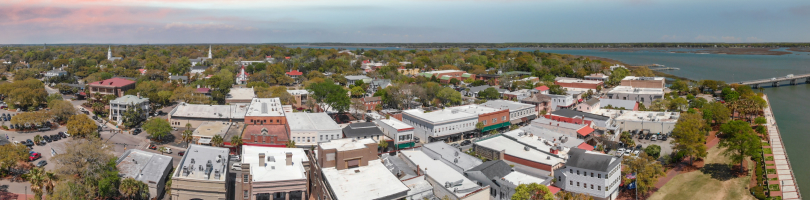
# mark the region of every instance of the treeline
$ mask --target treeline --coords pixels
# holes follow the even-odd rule
[[[810,47],[810,43],[305,43],[301,44],[291,44],[295,45],[326,46],[345,47],[389,47],[412,48],[679,48],[737,48],[743,47],[760,48],[793,47]]]

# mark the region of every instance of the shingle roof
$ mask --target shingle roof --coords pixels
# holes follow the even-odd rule
[[[525,102],[534,102],[536,103],[549,102],[551,101],[551,97],[548,97],[550,96],[538,93],[526,98],[525,98],[520,101]]]
[[[343,127],[343,132],[346,138],[364,137],[367,136],[383,135],[383,132],[372,122],[365,122],[361,123],[354,123],[349,125],[344,128]]]
[[[601,101],[597,98],[592,98],[588,100],[583,103],[590,105],[591,106],[592,106],[597,103]]]
[[[591,152],[587,152],[582,149],[575,148],[568,151],[569,158],[566,164],[568,166],[597,171],[603,172],[607,172],[614,166],[621,163],[621,158],[609,155],[599,153]]]
[[[491,179],[495,177],[502,178],[512,172],[512,167],[503,160],[495,160],[491,161],[488,161],[468,170],[469,171],[479,171],[487,177]]]

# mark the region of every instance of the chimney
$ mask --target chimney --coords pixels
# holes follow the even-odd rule
[[[416,167],[417,168],[416,173],[417,175],[415,176],[420,176],[421,174],[420,173],[420,169],[418,164]]]
[[[294,155],[290,152],[287,152],[285,153],[286,157],[286,164],[287,166],[291,166],[292,164],[292,155]]]
[[[140,93],[138,91],[136,94],[139,99],[140,99]]]
[[[265,163],[265,154],[263,153],[259,153],[259,167],[263,167],[266,166]]]

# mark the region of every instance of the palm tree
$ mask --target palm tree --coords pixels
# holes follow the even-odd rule
[[[48,194],[52,194],[55,187],[56,183],[58,180],[58,179],[55,174],[50,172],[46,172],[44,177],[43,184],[43,185],[45,189]]]
[[[222,147],[224,143],[224,138],[220,135],[216,135],[212,138],[211,143],[212,145],[218,147]]]
[[[46,177],[45,172],[42,168],[36,167],[30,170],[27,174],[23,175],[23,178],[31,183],[31,191],[33,191],[36,199],[38,200],[42,198],[43,192],[43,188],[44,180]]]
[[[485,125],[481,122],[479,122],[475,124],[475,127],[478,131],[479,129],[479,135],[483,135],[483,130],[485,127]]]
[[[193,140],[193,135],[192,137],[193,132],[192,131],[187,129],[188,130],[183,131],[183,133],[181,135],[181,140],[186,143],[188,144],[189,143]]]
[[[383,150],[381,151],[385,151],[387,149],[388,145],[389,145],[387,141],[383,140],[380,140],[380,143],[379,141],[378,146]]]
[[[233,135],[231,139],[231,146],[233,146],[237,148],[237,152],[241,152],[241,147],[243,144],[242,137],[239,135]]]
[[[294,141],[290,140],[286,142],[285,145],[287,148],[295,148],[296,146]]]
[[[123,180],[122,180],[119,186],[119,191],[123,197],[134,199],[140,194],[142,189],[142,185],[143,183],[133,178],[127,178]]]

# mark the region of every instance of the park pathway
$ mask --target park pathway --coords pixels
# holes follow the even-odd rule
[[[780,190],[782,193],[782,199],[801,199],[798,186],[796,185],[795,180],[788,157],[784,148],[781,136],[770,106],[767,95],[763,96],[763,97],[768,103],[766,108],[763,109],[767,120],[767,127],[769,140],[772,148],[774,160],[776,167],[779,183],[780,181]]]

